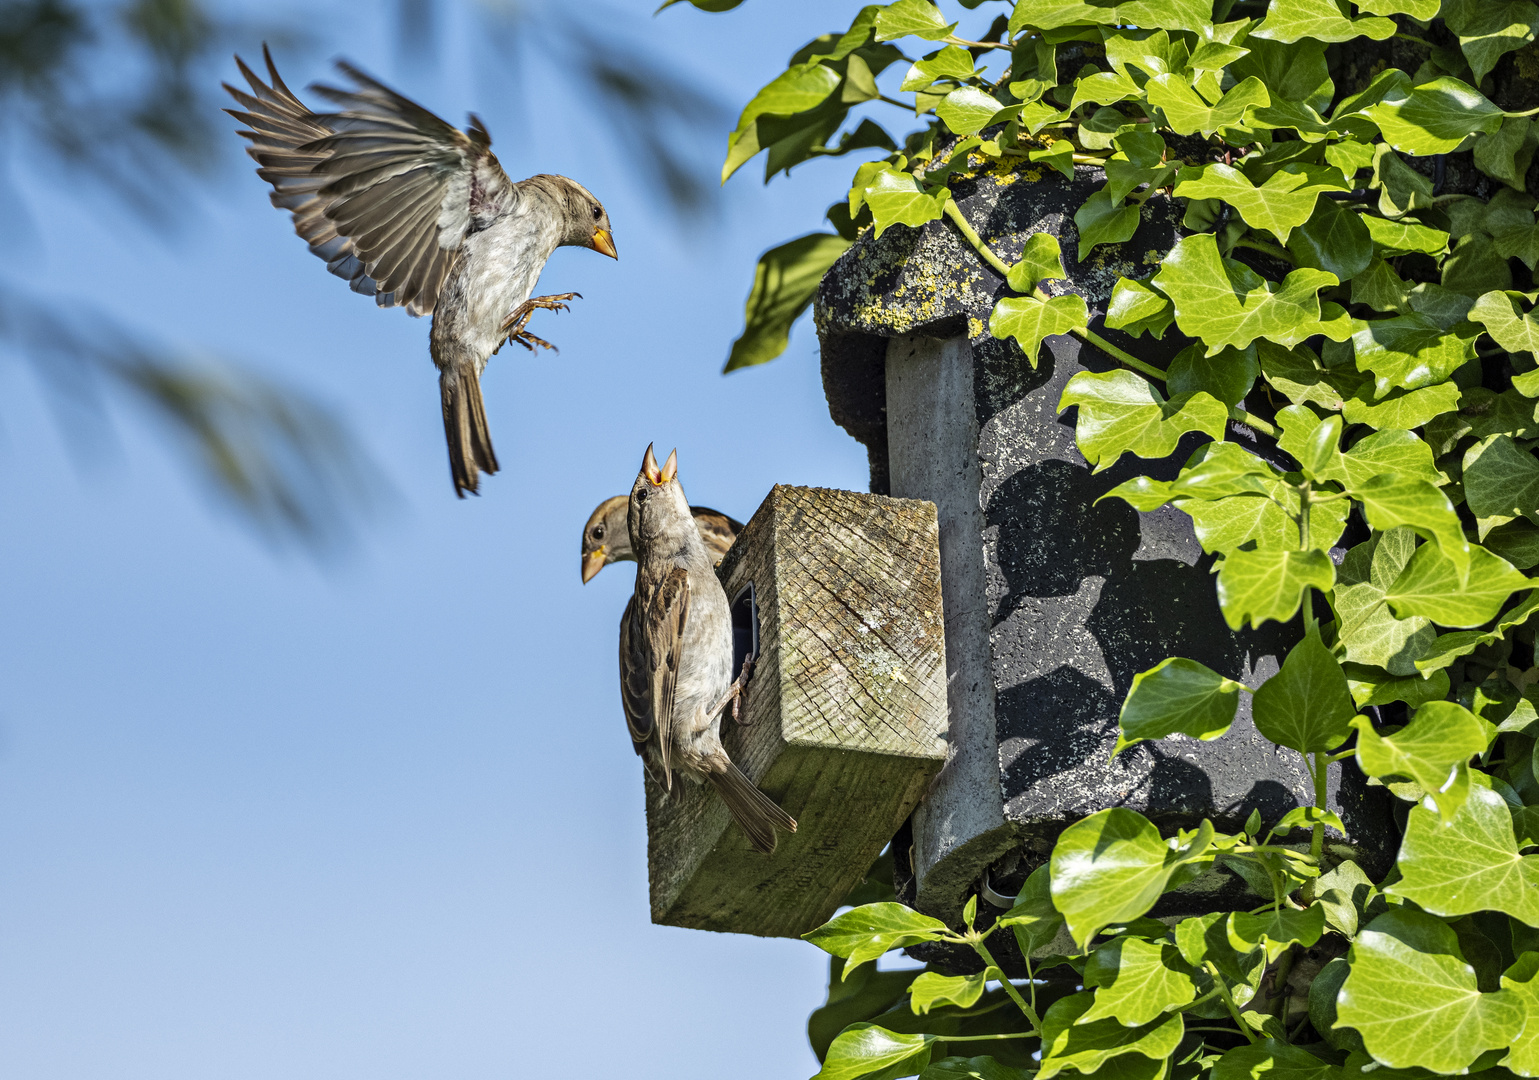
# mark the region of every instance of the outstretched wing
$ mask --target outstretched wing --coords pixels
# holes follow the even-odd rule
[[[490,151],[490,136],[475,118],[467,134],[344,62],[338,66],[357,86],[355,90],[316,86],[316,91],[340,107],[337,113],[313,113],[285,86],[264,46],[269,86],[236,57],[252,93],[225,86],[244,108],[226,110],[247,126],[248,152],[259,164],[258,174],[273,185],[272,203],[291,212],[296,230],[333,273],[349,281],[355,291],[374,295],[381,306],[402,306],[415,315],[429,314],[475,218],[493,218],[514,195],[511,183]]]

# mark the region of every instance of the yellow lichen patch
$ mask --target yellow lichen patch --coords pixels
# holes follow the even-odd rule
[[[986,330],[986,326],[982,319],[975,317],[969,317],[968,324],[968,337],[972,340],[983,336]]]

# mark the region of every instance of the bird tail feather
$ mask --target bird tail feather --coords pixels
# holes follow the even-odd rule
[[[777,839],[775,831],[776,826],[791,833],[797,830],[797,822],[757,786],[729,760],[724,760],[724,767],[710,772],[708,778],[755,850],[768,854],[775,850]]]
[[[465,491],[477,493],[479,471],[495,474],[499,467],[491,442],[478,375],[474,371],[449,369],[441,372],[440,379],[443,415],[453,481],[457,495],[463,497]]]

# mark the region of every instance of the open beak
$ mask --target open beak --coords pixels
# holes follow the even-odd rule
[[[588,246],[594,250],[617,260],[617,253],[610,230],[600,228],[594,230]]]
[[[587,584],[606,564],[606,548],[602,546],[595,550],[584,554],[582,558],[582,583]]]

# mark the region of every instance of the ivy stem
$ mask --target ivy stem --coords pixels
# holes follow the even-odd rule
[[[1242,1018],[1238,1008],[1227,985],[1213,961],[1205,961],[1204,967],[1213,979],[1220,996],[1232,1018],[1246,1039],[1253,1044],[1259,1040]]]
[[[939,1036],[935,1041],[947,1043],[968,1041],[967,1042],[1000,1040],[1035,1037],[1039,1034],[1035,1031],[1029,1032],[993,1034],[968,1036],[953,1035]]]
[[[978,48],[991,50],[1012,48],[1008,43],[996,42],[981,42],[968,40],[953,35],[949,35],[943,39],[946,43],[969,48]]]
[[[1242,237],[1234,242],[1233,246],[1249,248],[1296,265],[1296,259],[1285,248],[1265,241]]]
[[[1003,977],[1004,973],[981,940],[969,942],[975,950],[988,966],[1000,971],[1002,986],[1006,992],[1017,1005],[1032,1025],[1034,1030],[1041,1030],[1041,1021],[1034,1009],[1020,994],[1008,977]]]
[[[1280,436],[1281,432],[1276,426],[1236,406],[1231,406],[1228,411],[1229,418],[1252,428],[1273,438]]]
[[[884,94],[879,94],[877,99],[885,103],[899,107],[907,111],[911,111],[914,107],[912,103],[907,103]]]
[[[1416,36],[1402,32],[1397,32],[1392,36],[1398,40],[1402,40],[1420,45],[1430,50],[1436,47],[1434,44]]]

